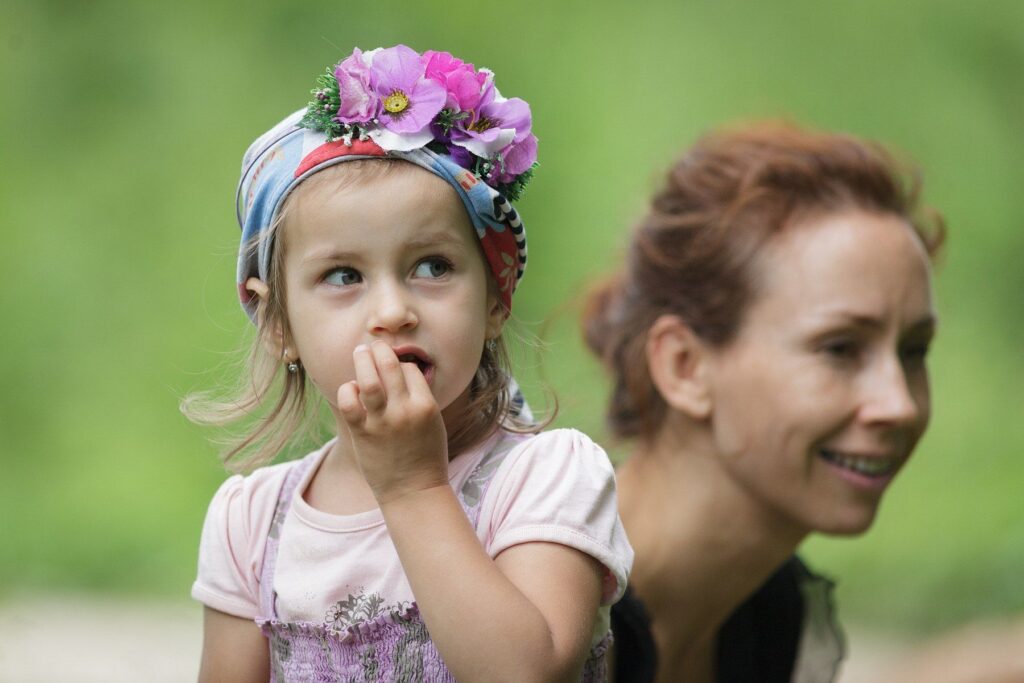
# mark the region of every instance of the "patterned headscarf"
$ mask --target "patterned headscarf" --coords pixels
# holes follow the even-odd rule
[[[244,285],[249,276],[267,280],[275,238],[276,218],[290,192],[307,177],[331,165],[354,159],[387,158],[408,161],[442,178],[455,189],[470,218],[505,307],[510,311],[512,295],[523,275],[527,261],[526,232],[517,213],[500,189],[513,188],[517,194],[530,174],[518,171],[525,159],[531,168],[536,155],[536,139],[530,132],[529,107],[521,100],[505,100],[494,87],[492,73],[469,66],[445,53],[417,53],[403,46],[365,53],[358,51],[335,67],[336,81],[323,80],[308,108],[293,113],[257,139],[244,154],[237,196],[237,216],[242,232],[237,271],[238,292],[246,312],[255,321],[255,301]],[[401,120],[394,109],[413,104],[400,92],[385,98],[389,85],[373,75],[372,68],[389,61],[411,69],[421,85],[405,87],[416,96],[424,87],[440,89],[441,107],[421,131],[409,133],[394,122],[401,121],[407,126],[411,116]],[[367,111],[362,121],[341,115],[354,105],[345,99],[353,97],[353,85],[344,79],[353,62],[367,73],[357,105]],[[462,73],[475,75],[480,92],[469,98],[478,110],[460,111],[460,102],[467,102],[465,79],[447,86],[436,79]],[[508,127],[502,128],[501,111],[508,111]],[[422,63],[417,77],[413,57]],[[325,126],[312,116],[327,117]]]

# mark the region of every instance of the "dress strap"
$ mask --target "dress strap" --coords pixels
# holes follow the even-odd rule
[[[532,435],[506,432],[502,430],[496,437],[488,452],[480,460],[457,493],[458,498],[474,530],[478,527],[481,510],[481,503],[493,479],[494,475],[510,451]]]
[[[260,611],[263,618],[276,619],[276,593],[273,589],[273,584],[283,522],[291,506],[296,487],[313,464],[318,460],[316,452],[291,465],[279,492],[264,551],[259,590]]]

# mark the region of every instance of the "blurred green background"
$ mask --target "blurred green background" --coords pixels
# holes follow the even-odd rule
[[[543,354],[525,354],[522,374],[532,401],[542,405],[546,382],[561,399],[560,425],[574,425],[602,438],[604,379],[578,342],[573,304],[589,282],[610,272],[662,169],[697,135],[720,123],[760,117],[782,117],[880,139],[912,155],[926,171],[926,199],[944,212],[950,227],[948,250],[937,277],[942,329],[932,360],[936,404],[932,429],[884,505],[876,527],[860,540],[813,539],[805,549],[814,565],[839,579],[841,616],[882,627],[927,632],[977,616],[1024,611],[1024,376],[1021,256],[1024,252],[1024,3],[903,0],[737,2],[733,1],[444,3],[436,2],[149,2],[6,0],[0,5],[0,231],[0,312],[0,598],[14,593],[75,590],[184,597],[194,575],[199,529],[209,498],[224,476],[206,432],[186,422],[176,408],[183,394],[222,382],[249,327],[236,302],[233,279],[236,238],[233,197],[242,151],[255,136],[306,101],[315,75],[358,45],[366,49],[403,42],[417,49],[442,49],[496,71],[502,92],[532,103],[542,166],[520,206],[530,233],[530,269],[516,304],[524,328],[548,341]]]

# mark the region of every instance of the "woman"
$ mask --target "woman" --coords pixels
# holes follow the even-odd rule
[[[618,469],[620,510],[636,554],[630,592],[615,611],[617,681],[832,681],[842,655],[842,639],[831,617],[830,584],[810,573],[793,554],[810,532],[850,535],[869,529],[885,489],[906,462],[929,421],[929,391],[925,357],[937,323],[932,301],[930,261],[943,240],[941,218],[925,221],[905,171],[880,146],[848,136],[813,132],[783,124],[758,124],[705,136],[672,168],[632,240],[625,272],[593,292],[583,320],[587,342],[614,377],[608,420],[615,436],[635,440],[633,455]]]

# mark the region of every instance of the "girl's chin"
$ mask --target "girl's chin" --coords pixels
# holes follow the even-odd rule
[[[437,387],[431,386],[435,399],[441,408],[442,414],[447,424],[449,418],[461,415],[465,411],[471,400],[471,393],[469,388],[453,399],[449,399],[445,401],[444,397],[438,395]]]

